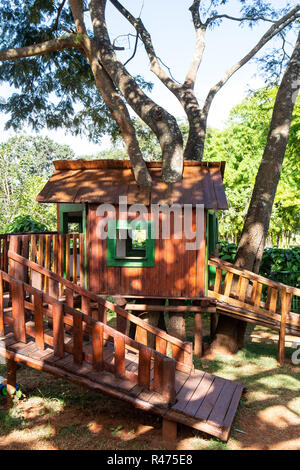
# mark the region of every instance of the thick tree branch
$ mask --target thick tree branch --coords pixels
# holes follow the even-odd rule
[[[175,118],[146,95],[120,61],[114,52],[107,29],[105,18],[106,0],[91,0],[89,4],[95,39],[98,49],[101,62],[106,71],[125,98],[127,102],[140,117],[153,131],[157,137],[162,150],[162,176],[163,180],[169,183],[182,179],[183,163],[182,135]]]
[[[269,18],[267,18],[263,16],[253,16],[238,17],[234,17],[226,14],[223,14],[219,15],[214,15],[210,17],[206,20],[205,24],[208,25],[214,21],[220,19],[228,19],[234,21],[240,22],[247,21],[263,21],[270,22],[275,24],[277,20],[273,20]]]
[[[256,55],[259,50],[270,40],[295,20],[300,17],[300,6],[297,6],[271,26],[267,32],[263,35],[258,43],[239,61],[225,72],[225,74],[223,78],[211,88],[206,98],[203,109],[204,113],[208,113],[213,99],[218,91],[219,91],[232,76],[236,72],[252,58]]]
[[[109,0],[115,7],[129,22],[136,30],[144,45],[148,56],[150,61],[151,70],[165,85],[168,89],[174,93],[179,89],[180,85],[172,79],[170,77],[163,69],[160,64],[160,60],[157,56],[152,42],[151,36],[140,18],[136,18],[117,0]]]
[[[137,183],[141,186],[147,187],[151,185],[152,181],[146,165],[143,159],[137,138],[136,133],[126,106],[109,75],[99,62],[97,50],[95,43],[88,36],[84,21],[83,0],[69,0],[77,32],[82,35],[82,44],[85,55],[90,64],[95,80],[96,86],[102,97],[113,118],[119,127],[123,137],[126,149],[132,164],[133,173]]]
[[[194,88],[197,75],[202,59],[205,47],[205,36],[207,25],[202,23],[200,17],[199,8],[200,4],[200,0],[194,0],[192,5],[190,9],[192,16],[194,26],[196,33],[196,38],[195,49],[192,61],[189,69],[186,76],[184,84],[189,87]]]
[[[54,39],[33,45],[28,46],[19,48],[12,49],[0,50],[0,61],[15,60],[28,57],[36,56],[68,48],[79,48],[80,46],[79,42],[75,35],[71,35],[65,38],[60,38]]]
[[[66,0],[63,0],[60,5],[58,9],[57,14],[56,20],[54,25],[53,30],[57,30],[58,28],[60,17],[62,11],[64,7]]]

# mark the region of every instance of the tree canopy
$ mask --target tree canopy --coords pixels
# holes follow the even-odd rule
[[[182,177],[183,158],[202,160],[208,115],[213,100],[218,92],[236,72],[261,51],[263,47],[276,37],[281,37],[285,47],[285,35],[293,26],[300,15],[299,5],[276,9],[269,2],[261,0],[240,0],[240,15],[236,17],[230,14],[232,2],[228,0],[192,0],[189,9],[195,34],[195,51],[183,83],[175,81],[168,69],[157,55],[150,32],[140,16],[134,16],[129,10],[131,2],[114,0],[92,0],[88,3],[84,0],[25,0],[21,2],[14,0],[10,2],[0,1],[0,20],[2,28],[0,59],[0,78],[16,88],[6,103],[0,104],[0,109],[10,114],[7,126],[17,128],[27,123],[35,129],[64,127],[75,133],[85,132],[91,139],[98,139],[105,132],[115,133],[118,126],[122,135],[138,184],[148,186],[151,181],[127,105],[131,107],[153,132],[159,144],[162,161],[162,178],[168,182],[177,181]],[[221,26],[223,21],[230,21],[251,27],[259,22],[265,22],[267,30],[247,53],[225,71],[224,75],[210,89],[202,105],[195,95],[195,84],[205,48],[207,30]],[[176,118],[148,95],[149,86],[141,76],[133,77],[128,70],[127,61],[123,63],[118,54],[118,48],[110,37],[106,20],[106,10],[109,2],[128,23],[128,31],[135,31],[137,44],[142,44],[148,57],[151,70],[163,84],[177,99],[185,111],[189,126],[187,139],[184,147],[182,134]],[[269,69],[274,74],[284,64],[286,57],[275,53],[265,58]]]
[[[237,241],[242,230],[256,175],[267,140],[268,132],[277,89],[276,87],[260,89],[252,94],[232,109],[227,127],[224,131],[209,129],[205,149],[205,158],[209,160],[226,160],[225,183],[226,193],[229,204],[229,210],[221,214],[220,235],[233,241]],[[300,138],[299,124],[300,114],[300,100],[298,99],[294,109],[289,138],[286,154],[273,208],[269,232],[273,244],[280,244],[284,236],[288,240],[300,230],[299,206],[300,202],[300,164],[299,160]]]
[[[52,204],[39,204],[35,199],[37,194],[42,189],[50,175],[54,172],[52,162],[56,159],[70,159],[74,158],[74,152],[66,145],[59,145],[48,138],[24,136],[10,138],[7,142],[0,145],[0,233],[10,229],[10,225],[17,217],[26,215],[33,220],[39,223],[47,225],[49,230],[56,230],[56,207]]]

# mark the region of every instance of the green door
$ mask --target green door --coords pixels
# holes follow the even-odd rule
[[[206,276],[206,291],[209,285],[213,284],[214,282],[216,271],[215,267],[208,265],[208,258],[211,256],[216,256],[217,251],[218,237],[218,216],[217,212],[208,209],[207,214],[207,225],[206,234],[207,248],[206,252],[207,260],[207,272],[208,276]]]
[[[85,272],[85,286],[87,289],[87,268],[86,237],[86,204],[73,204],[65,203],[60,205],[60,234],[77,233],[84,233],[84,254],[85,264],[84,268]]]

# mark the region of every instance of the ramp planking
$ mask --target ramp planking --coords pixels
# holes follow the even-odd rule
[[[47,372],[72,382],[125,401],[148,412],[159,415],[168,420],[183,424],[219,438],[224,441],[228,439],[233,420],[237,410],[243,389],[243,384],[229,380],[198,370],[188,373],[176,370],[175,381],[175,403],[171,406],[166,405],[161,395],[155,391],[146,389],[126,378],[120,378],[107,371],[95,371],[91,364],[85,361],[80,364],[74,363],[72,354],[65,353],[63,358],[57,357],[52,347],[48,346],[43,351],[37,347],[34,337],[27,335],[25,343],[15,340],[11,327],[5,327],[5,335],[0,341],[0,355],[13,359],[28,366]],[[130,350],[126,349],[125,360],[125,367],[127,371],[135,371],[138,367],[138,355]],[[104,348],[104,357],[107,362],[113,364],[115,354],[113,344],[108,341]],[[91,346],[90,341],[84,341],[83,350],[89,353]],[[72,342],[71,335],[66,341]]]

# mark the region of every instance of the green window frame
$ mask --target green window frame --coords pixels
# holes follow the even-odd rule
[[[207,274],[206,278],[205,295],[207,295],[208,286],[213,284],[215,277],[216,271],[216,267],[208,265],[208,258],[211,256],[216,256],[216,253],[218,241],[218,215],[216,211],[209,210],[207,211],[206,228],[206,270]]]
[[[107,266],[140,267],[154,267],[154,261],[155,241],[153,237],[154,232],[153,227],[153,221],[144,221],[114,220],[109,220],[107,228]],[[147,231],[147,235],[145,249],[143,249],[132,246],[131,238],[127,235],[126,242],[126,256],[117,256],[117,232],[119,229],[128,230],[134,229]]]
[[[59,203],[60,219],[60,234],[68,234],[68,223],[79,223],[79,233],[84,233],[84,256],[85,286],[83,287],[88,288],[87,263],[87,244],[86,239],[87,229],[87,225],[86,221],[87,217],[87,209],[86,204],[82,203]],[[81,213],[81,221],[79,222],[76,216],[72,216],[72,213]],[[64,269],[64,276],[66,276],[65,267]],[[64,258],[66,255],[64,252]],[[64,267],[65,265],[65,259],[64,261]]]

